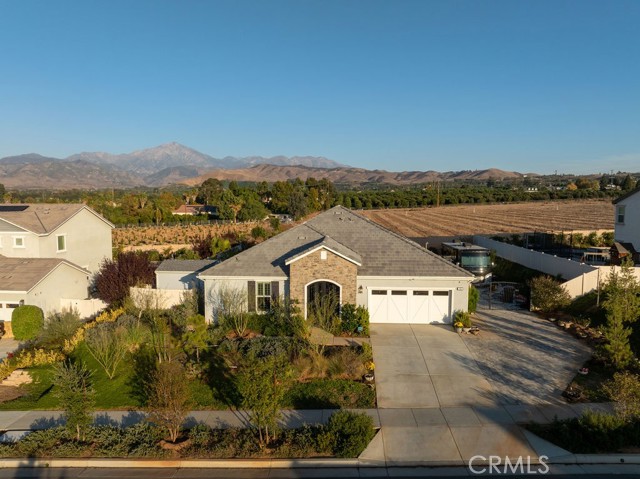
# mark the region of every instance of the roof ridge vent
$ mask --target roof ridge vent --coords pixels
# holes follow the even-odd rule
[[[298,236],[298,239],[301,240],[305,240],[308,238],[305,236]]]

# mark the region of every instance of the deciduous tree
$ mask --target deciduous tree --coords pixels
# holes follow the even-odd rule
[[[114,260],[104,260],[95,278],[95,286],[98,297],[111,305],[120,305],[128,295],[131,287],[145,285],[152,285],[155,280],[154,272],[155,268],[151,263],[147,254],[142,252],[120,252]]]

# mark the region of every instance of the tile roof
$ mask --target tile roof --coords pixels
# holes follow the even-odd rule
[[[0,205],[0,218],[21,228],[37,234],[47,234],[52,232],[62,224],[81,210],[85,208],[108,223],[107,221],[84,204],[70,204],[66,203],[56,204],[30,204],[20,205],[10,204]],[[10,210],[10,211],[3,210],[3,206]],[[18,209],[21,205],[25,209]]]
[[[88,275],[92,273],[64,260],[52,258],[11,258],[0,256],[0,291],[29,291],[51,272],[61,264],[65,264],[84,272]]]
[[[288,271],[285,261],[322,243],[326,239],[337,243],[346,250],[350,250],[361,258],[361,265],[358,269],[358,276],[436,277],[472,277],[470,273],[420,246],[416,243],[385,228],[341,206],[337,206],[320,214],[300,225],[282,233],[227,260],[204,271],[201,276],[256,276],[287,277]]]
[[[158,272],[199,272],[214,265],[217,260],[190,260],[169,259],[162,261],[156,270]]]

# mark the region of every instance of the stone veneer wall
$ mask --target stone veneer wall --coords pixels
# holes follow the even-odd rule
[[[289,265],[290,283],[290,298],[297,301],[303,311],[305,310],[304,306],[305,296],[305,288],[307,284],[315,280],[330,280],[340,285],[342,290],[342,303],[349,303],[356,304],[357,272],[357,265],[329,251],[324,250],[327,254],[327,259],[321,260],[321,249],[310,254],[294,262]]]

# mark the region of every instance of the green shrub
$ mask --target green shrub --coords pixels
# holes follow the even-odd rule
[[[12,328],[15,339],[21,341],[35,339],[40,333],[44,324],[44,317],[43,312],[39,307],[30,305],[22,305],[12,311]]]
[[[260,238],[265,239],[268,237],[268,233],[264,227],[258,225],[253,228],[252,227],[251,234],[252,238],[256,239]]]
[[[477,310],[478,301],[479,301],[480,294],[477,288],[476,288],[472,285],[471,284],[469,288],[468,299],[468,310],[471,314]]]
[[[361,306],[357,306],[347,303],[342,306],[341,315],[341,332],[349,334],[357,334],[365,336],[369,336],[369,313],[367,309]]]
[[[373,355],[372,346],[368,343],[363,342],[360,346],[360,356],[363,363],[367,363],[368,362],[373,361]]]
[[[356,413],[348,411],[338,411],[331,416],[327,425],[326,430],[328,434],[334,455],[338,457],[349,458],[354,458],[359,456],[373,438],[375,434],[373,421],[371,417],[361,413]]]
[[[343,379],[318,379],[310,381],[294,383],[285,396],[282,407],[290,407],[298,409],[306,409],[369,408],[375,407],[375,391],[365,384]]]
[[[532,432],[553,443],[576,454],[613,453],[629,447],[636,447],[640,442],[640,420],[626,421],[619,416],[598,412],[586,411],[582,417],[560,420],[556,420],[550,424],[531,424],[527,426]]]
[[[295,302],[286,298],[283,300],[277,300],[272,303],[271,308],[268,313],[264,314],[262,319],[263,333],[268,336],[287,336],[291,337],[304,338],[308,336],[308,329],[307,324],[300,312],[300,310]]]
[[[531,300],[532,306],[538,309],[545,315],[563,308],[567,306],[572,302],[569,294],[558,281],[549,276],[541,275],[530,280],[529,285],[531,289]]]
[[[48,315],[47,320],[38,338],[38,342],[43,346],[53,349],[61,349],[64,344],[64,340],[72,338],[79,327],[81,323],[78,313],[73,311],[64,311],[53,313]]]
[[[462,327],[467,328],[472,328],[471,313],[459,310],[454,313],[454,323],[458,323],[456,322],[462,323]]]

